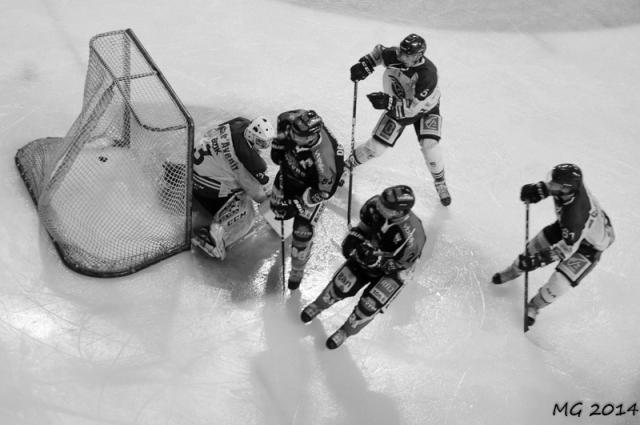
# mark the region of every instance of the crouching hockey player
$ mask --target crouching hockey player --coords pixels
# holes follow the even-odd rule
[[[352,168],[382,154],[387,149],[394,146],[406,126],[413,125],[426,164],[434,179],[434,184],[442,205],[447,206],[451,203],[451,197],[446,184],[443,157],[440,144],[442,119],[440,113],[440,90],[438,86],[437,68],[424,54],[427,48],[425,40],[419,35],[411,34],[404,38],[398,47],[388,48],[378,44],[372,52],[362,57],[350,70],[350,79],[355,82],[363,80],[373,72],[376,66],[382,65],[386,68],[383,77],[383,92],[371,93],[367,95],[374,109],[384,110],[372,133],[372,137],[362,144],[355,148],[348,160],[347,167]]]
[[[584,185],[582,172],[579,167],[573,164],[559,164],[552,169],[550,181],[524,185],[521,190],[521,200],[526,203],[536,203],[549,196],[553,196],[557,220],[544,228],[527,244],[526,254],[521,254],[509,267],[493,276],[492,280],[494,284],[501,284],[516,278],[526,271],[530,271],[555,262],[559,262],[548,281],[527,304],[527,320],[529,326],[533,325],[540,309],[547,306],[576,286],[597,264],[603,251],[613,243],[615,236],[611,221],[596,199]]]
[[[288,289],[297,290],[304,275],[304,270],[310,256],[315,226],[324,208],[325,202],[333,196],[338,186],[344,167],[343,148],[324,125],[320,116],[313,110],[294,110],[279,114],[277,126],[278,136],[272,142],[271,158],[280,168],[275,178],[271,200],[271,207],[277,220],[294,219],[293,224],[291,252],[291,269],[288,281]]]
[[[268,199],[269,191],[265,188],[270,178],[265,174],[267,166],[257,151],[269,147],[276,132],[267,118],[259,117],[251,121],[245,118],[238,117],[208,130],[193,148],[193,195],[213,216],[211,224],[198,229],[191,242],[214,258],[224,259],[226,255],[226,248],[246,235],[254,222],[255,214],[252,201],[260,203]]]
[[[412,269],[422,252],[426,239],[421,221],[411,210],[415,202],[414,193],[410,187],[403,185],[388,187],[382,193],[371,198],[365,203],[360,212],[360,223],[351,229],[342,244],[342,252],[347,261],[337,270],[329,283],[315,300],[303,309],[300,317],[303,322],[308,323],[321,312],[342,299],[356,295],[361,289],[365,288],[358,303],[346,322],[333,334],[328,338],[326,344],[329,349],[334,349],[341,345],[348,337],[357,333],[369,323],[378,313],[383,312],[397,295],[405,284],[404,270]]]

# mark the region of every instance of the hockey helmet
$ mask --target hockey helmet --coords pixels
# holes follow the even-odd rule
[[[406,185],[398,185],[385,188],[379,197],[378,209],[383,216],[388,219],[399,217],[407,215],[415,203],[415,196],[412,189]]]
[[[261,116],[254,119],[244,131],[244,137],[252,148],[257,149],[264,149],[268,147],[275,136],[275,131],[273,126],[266,117]]]
[[[569,163],[564,163],[555,166],[551,171],[551,178],[548,184],[549,189],[552,194],[564,195],[576,193],[581,187],[583,183],[583,177],[581,169],[577,165]]]
[[[426,50],[426,42],[422,37],[416,34],[410,34],[401,41],[398,51],[398,60],[404,65],[408,67],[414,66],[420,62]]]
[[[309,110],[303,112],[293,120],[291,127],[291,137],[296,144],[300,146],[305,146],[310,144],[318,139],[323,123],[322,119],[314,110]]]
[[[399,48],[401,53],[408,55],[425,54],[427,46],[425,40],[420,36],[416,34],[410,34],[403,39],[400,44]]]

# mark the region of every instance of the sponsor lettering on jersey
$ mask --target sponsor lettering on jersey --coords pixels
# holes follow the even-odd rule
[[[414,230],[408,221],[403,223],[402,223],[401,227],[407,239],[406,246],[407,248],[411,249],[414,247],[415,243],[415,236],[414,238],[415,228]]]
[[[390,81],[392,90],[395,96],[401,99],[405,99],[406,97],[406,93],[404,88],[401,82],[395,76],[391,75],[388,76],[388,77]]]

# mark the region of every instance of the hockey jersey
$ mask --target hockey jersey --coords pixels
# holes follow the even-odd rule
[[[360,210],[360,223],[351,229],[343,242],[342,249],[345,258],[350,258],[357,245],[367,242],[379,250],[384,258],[378,271],[383,274],[390,274],[411,268],[420,256],[427,240],[421,220],[412,212],[397,220],[387,221],[377,208],[379,194],[368,200]]]
[[[399,49],[395,47],[388,48],[378,44],[366,57],[377,66],[382,65],[386,68],[383,75],[383,90],[396,99],[396,107],[393,113],[397,119],[412,118],[429,111],[439,104],[441,95],[438,85],[437,67],[426,56],[416,65],[408,68],[398,60]]]
[[[554,245],[555,251],[562,258],[567,258],[577,251],[582,242],[585,241],[598,251],[603,251],[614,242],[615,236],[611,221],[596,199],[583,184],[572,200],[565,202],[558,198],[554,197],[555,210],[557,221],[545,229],[545,234],[550,244]]]
[[[277,128],[278,136],[272,143],[271,157],[274,163],[278,164],[284,181],[283,191],[286,198],[290,199],[301,196],[310,187],[310,198],[319,202],[330,198],[335,193],[344,169],[344,153],[343,148],[329,130],[323,124],[319,140],[311,146],[299,146],[289,138],[287,129],[292,123],[304,110],[294,110],[279,114]]]
[[[267,165],[258,152],[251,147],[244,137],[244,130],[251,124],[249,119],[238,117],[207,130],[204,134],[195,144],[193,151],[193,185],[195,193],[206,198],[216,199],[230,196],[233,192],[244,191],[256,202],[261,202],[267,198],[264,186],[270,181],[266,173]]]

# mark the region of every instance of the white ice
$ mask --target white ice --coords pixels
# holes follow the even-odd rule
[[[639,258],[640,202],[640,7],[637,1],[409,1],[143,0],[134,1],[0,0],[0,200],[0,424],[5,425],[405,424],[640,424],[640,413],[589,417],[591,403],[640,406]],[[276,117],[280,111],[300,107],[316,109],[347,147],[350,142],[352,85],[348,78],[348,67],[377,43],[393,46],[411,31],[424,35],[441,76],[445,161],[453,202],[449,209],[440,206],[413,135],[406,131],[394,150],[356,170],[354,207],[390,184],[409,183],[419,196],[415,210],[423,221],[429,238],[415,277],[389,310],[335,352],[324,348],[324,339],[346,319],[356,300],[344,301],[305,327],[298,319],[300,308],[316,296],[342,260],[333,243],[344,235],[346,194],[341,190],[318,227],[316,250],[300,293],[282,298],[279,293],[279,238],[265,230],[231,250],[223,264],[196,252],[184,252],[131,276],[101,280],[76,274],[61,264],[13,162],[16,150],[35,138],[64,135],[80,110],[90,37],[97,33],[132,27],[200,126],[242,115]],[[611,217],[619,238],[583,283],[540,314],[538,324],[525,336],[522,331],[523,281],[496,288],[489,283],[490,275],[510,262],[524,244],[524,208],[517,198],[521,184],[542,180],[553,165],[568,161],[581,165],[588,185]],[[367,138],[378,116],[363,95],[381,88],[381,70],[359,85],[356,137],[359,142]],[[553,208],[549,200],[532,207],[532,234],[553,220]],[[582,417],[553,416],[554,404],[583,402]],[[551,272],[550,268],[531,273],[530,294],[537,290]]]

